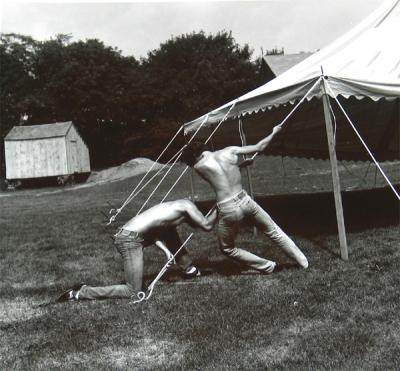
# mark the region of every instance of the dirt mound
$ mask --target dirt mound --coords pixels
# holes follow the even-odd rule
[[[87,180],[87,183],[94,183],[122,179],[141,174],[147,172],[152,166],[152,170],[156,170],[160,169],[163,165],[146,158],[135,158],[118,166],[106,169],[98,172],[92,171],[92,172]]]

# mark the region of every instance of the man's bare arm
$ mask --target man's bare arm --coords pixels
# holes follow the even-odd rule
[[[216,209],[212,212],[210,216],[206,217],[199,211],[195,205],[190,206],[192,207],[188,207],[187,212],[188,216],[191,220],[195,226],[199,227],[206,231],[211,231],[216,220],[217,216]]]
[[[169,250],[165,244],[165,243],[159,240],[154,241],[155,245],[163,251],[167,258],[172,260],[174,257],[172,253]]]
[[[262,152],[267,147],[275,135],[280,131],[281,131],[282,127],[278,125],[273,128],[272,133],[268,136],[259,141],[257,144],[253,145],[249,145],[241,147],[235,147],[235,153],[238,155],[255,154],[253,153]]]
[[[217,212],[217,208],[218,207],[214,206],[209,216],[207,216],[207,219],[210,226],[211,224],[211,229],[214,226],[217,220],[218,213]]]

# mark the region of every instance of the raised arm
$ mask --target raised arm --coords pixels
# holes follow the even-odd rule
[[[253,145],[248,145],[240,147],[236,147],[236,151],[235,149],[236,154],[240,155],[253,154],[258,152],[262,152],[269,144],[273,138],[282,128],[280,125],[273,127],[272,133],[258,142],[257,144]]]

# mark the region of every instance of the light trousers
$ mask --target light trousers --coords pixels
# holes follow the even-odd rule
[[[241,191],[235,196],[221,202],[217,203],[219,216],[218,229],[217,233],[218,237],[219,246],[223,254],[239,262],[257,270],[268,273],[272,272],[276,264],[272,261],[258,256],[245,250],[235,246],[235,242],[240,226],[244,224],[257,227],[263,234],[271,240],[291,258],[295,260],[301,267],[308,268],[308,262],[306,257],[296,245],[276,223],[272,219],[267,212],[258,205],[245,191]]]
[[[79,292],[79,299],[93,299],[116,298],[136,298],[137,293],[143,289],[143,248],[154,241],[156,239],[164,242],[173,255],[182,246],[182,242],[175,228],[167,228],[159,231],[158,236],[152,236],[152,240],[146,240],[136,232],[120,229],[114,237],[114,243],[123,260],[123,263],[125,283],[123,284],[93,287],[84,285]],[[192,261],[186,249],[184,248],[176,255],[176,260],[179,267],[183,270],[191,265]]]

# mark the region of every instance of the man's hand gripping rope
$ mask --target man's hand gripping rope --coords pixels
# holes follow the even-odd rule
[[[274,127],[272,133],[273,135],[281,130],[283,126],[297,109],[304,101],[310,94],[314,89],[322,80],[322,76],[320,76],[306,93],[295,106],[283,120],[282,122]],[[248,166],[253,163],[253,162],[255,158],[259,153],[260,152],[256,152],[252,157],[244,159],[239,165],[240,169],[241,168]]]
[[[130,304],[136,304],[149,299],[152,295],[154,288],[157,283],[167,271],[175,262],[176,257],[189,241],[193,237],[194,233],[192,232],[186,239],[178,249],[175,254],[173,254],[167,250],[169,254],[163,249],[164,252],[169,256],[167,261],[161,269],[160,271],[148,287],[146,292],[142,291],[138,292],[136,296],[137,296],[137,300],[133,300]],[[206,217],[210,215],[213,211],[217,205],[215,205],[207,212]],[[131,299],[135,299],[133,295]]]
[[[256,152],[250,157],[246,158],[239,163],[239,168],[243,168],[253,164],[255,158],[259,153],[260,152]],[[282,131],[281,130],[284,123],[283,121],[281,124],[277,125],[273,128],[272,134],[274,135],[280,131]]]

